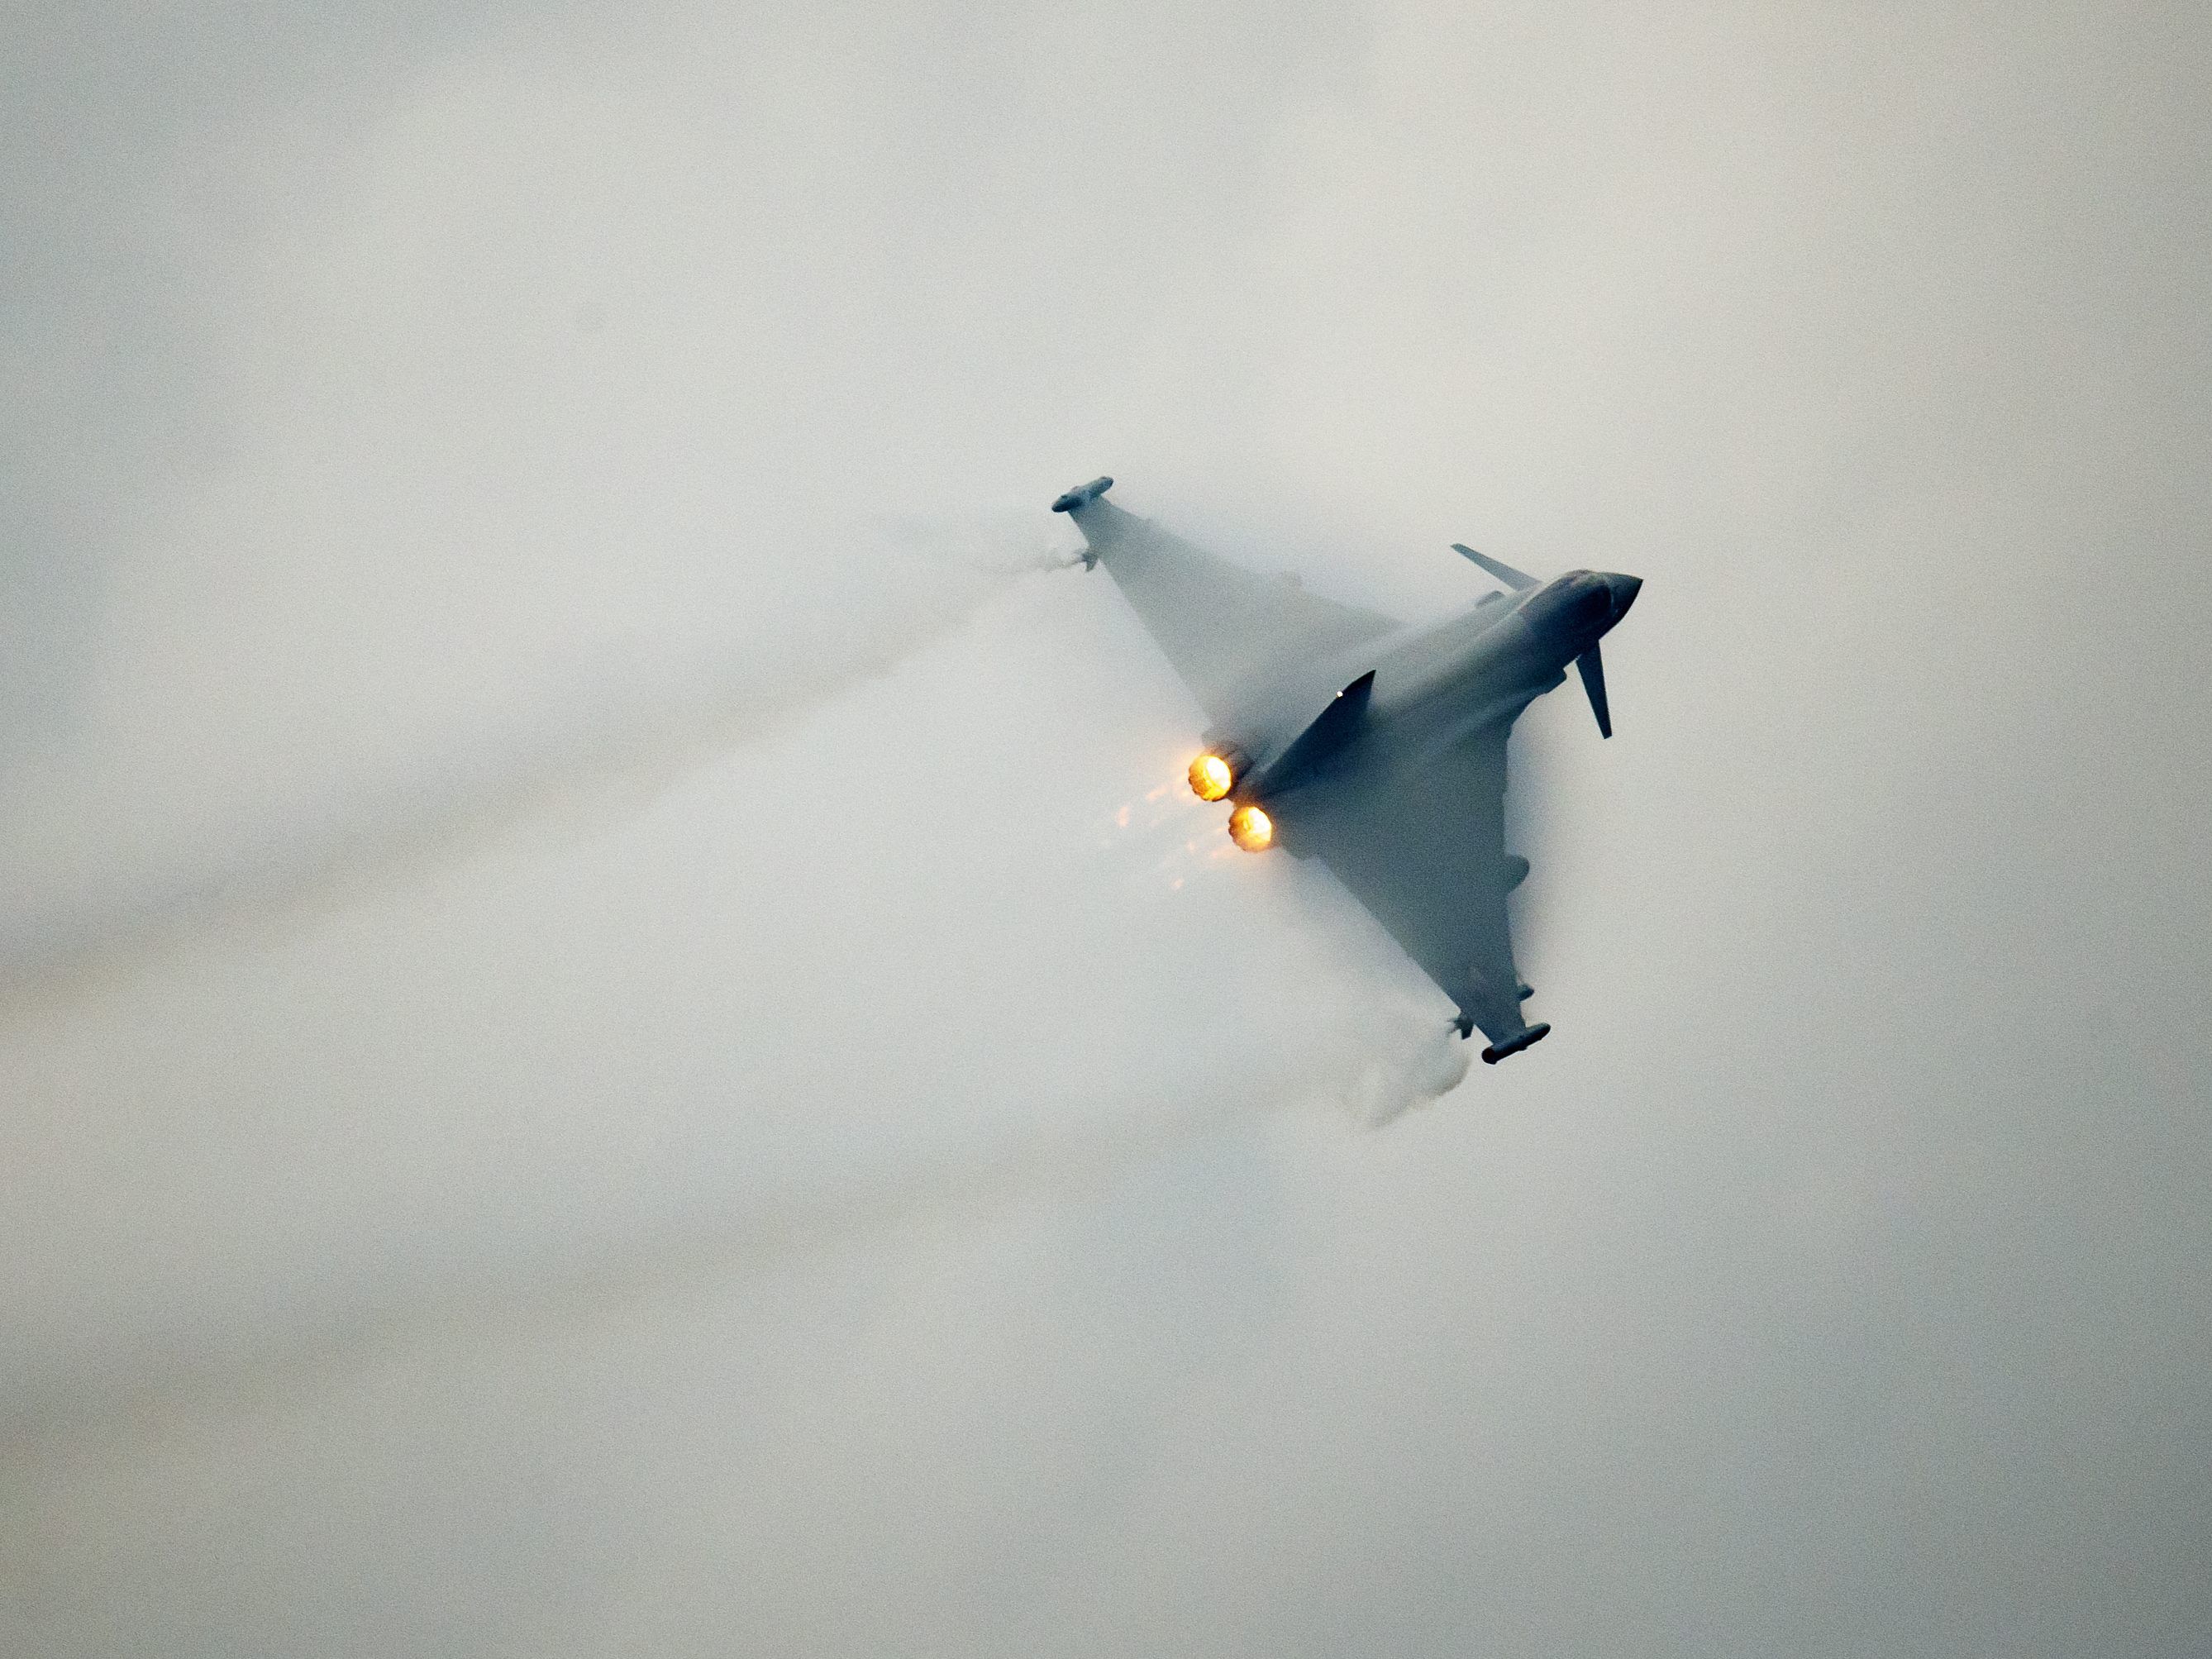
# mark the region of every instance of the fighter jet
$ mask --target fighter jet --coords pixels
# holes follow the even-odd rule
[[[1210,720],[1188,778],[1200,799],[1229,802],[1228,833],[1239,848],[1320,860],[1457,1006],[1457,1035],[1484,1031],[1483,1061],[1492,1064],[1541,1040],[1552,1028],[1523,1017],[1532,990],[1516,969],[1506,901],[1529,866],[1504,846],[1508,734],[1523,710],[1577,667],[1602,737],[1612,733],[1600,641],[1632,605],[1642,584],[1635,576],[1577,569],[1545,582],[1464,545],[1454,549],[1504,586],[1440,621],[1413,627],[1305,592],[1293,578],[1267,578],[1229,562],[1104,500],[1114,480],[1103,477],[1062,494],[1051,506],[1079,526],[1086,543],[1082,565],[1108,570]]]

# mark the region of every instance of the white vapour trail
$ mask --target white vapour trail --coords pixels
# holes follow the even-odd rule
[[[1234,1089],[1122,1100],[1075,1121],[1043,1120],[908,1158],[871,1179],[820,1180],[810,1186],[531,1263],[448,1267],[434,1280],[394,1278],[313,1317],[270,1326],[259,1318],[203,1321],[111,1354],[96,1375],[56,1376],[14,1391],[0,1413],[0,1449],[25,1462],[126,1421],[146,1431],[166,1421],[251,1412],[260,1402],[329,1388],[381,1364],[453,1351],[539,1345],[561,1333],[677,1303],[782,1264],[917,1229],[970,1226],[1043,1202],[1083,1202],[1152,1166],[1222,1138],[1255,1133],[1292,1112],[1354,1129],[1381,1127],[1450,1091],[1467,1074],[1468,1048],[1422,1013],[1380,994],[1291,1049],[1258,1056]]]
[[[650,795],[699,762],[779,728],[956,629],[1011,581],[1064,563],[1031,528],[997,526],[878,527],[887,545],[865,611],[848,611],[838,632],[797,649],[755,638],[744,652],[672,675],[635,675],[649,690],[605,683],[580,687],[499,730],[449,742],[376,775],[340,779],[313,801],[237,826],[222,841],[106,876],[60,903],[23,898],[0,913],[0,1006],[56,994],[179,945],[210,928],[248,924],[393,878],[543,813],[591,809],[613,794]]]
[[[1449,1094],[1468,1076],[1473,1048],[1453,1030],[1434,1026],[1424,1032],[1409,1020],[1379,1018],[1372,1022],[1364,1054],[1341,1087],[1341,1099],[1355,1119],[1379,1130],[1413,1109]]]
[[[501,849],[436,878],[435,925],[396,892],[252,952],[189,950],[128,982],[19,1021],[9,1078],[51,1127],[39,1159],[17,1173],[18,1237],[69,1240],[12,1304],[21,1344],[0,1433],[24,1443],[91,1419],[264,1388],[467,1336],[479,1322],[587,1319],[661,1283],[772,1264],[898,1225],[955,1222],[1133,1172],[1210,1133],[1244,1133],[1300,1102],[1378,1124],[1458,1081],[1467,1059],[1387,939],[1300,912],[1317,884],[1283,864],[1211,856],[1188,843],[1195,801],[1103,842],[1065,832],[1116,790],[1120,765],[1064,757],[1062,737],[1130,730],[1103,691],[1133,667],[1089,629],[1113,610],[1101,585],[1009,582],[1043,557],[1032,549],[936,587],[901,629],[859,629],[891,672],[815,711],[805,739],[757,751],[755,767],[670,773],[708,744],[762,732],[761,674],[724,682],[724,700],[660,705],[664,724],[623,746],[578,750],[384,842],[347,844],[379,855],[283,888],[262,867],[244,913],[324,893],[342,876],[453,848],[455,837],[593,786],[678,783],[657,811],[595,822],[546,860]],[[921,832],[870,811],[883,772],[927,739],[907,816]],[[205,946],[208,933],[116,939],[108,963],[168,937]],[[741,811],[766,786],[784,805],[767,818]],[[159,1080],[140,1081],[131,1054],[160,1052]],[[857,645],[833,660],[848,676],[865,667]],[[227,925],[239,905],[186,920]]]

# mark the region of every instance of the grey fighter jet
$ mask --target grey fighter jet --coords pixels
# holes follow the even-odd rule
[[[1241,848],[1319,858],[1457,1006],[1460,1036],[1479,1026],[1489,1040],[1480,1057],[1492,1064],[1542,1039],[1551,1028],[1523,1018],[1531,989],[1515,967],[1506,901],[1529,866],[1504,846],[1507,740],[1516,717],[1577,666],[1602,736],[1612,735],[1600,641],[1626,613],[1642,584],[1637,576],[1576,570],[1545,583],[1468,547],[1455,548],[1504,586],[1444,620],[1413,627],[1304,592],[1292,578],[1268,578],[1233,565],[1105,501],[1112,479],[1103,477],[1060,495],[1052,510],[1068,514],[1085,538],[1085,567],[1107,568],[1210,719],[1188,777],[1200,799],[1230,802],[1229,833]]]

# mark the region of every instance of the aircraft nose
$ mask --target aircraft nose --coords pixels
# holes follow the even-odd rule
[[[1637,576],[1609,573],[1604,579],[1612,598],[1613,619],[1616,622],[1626,614],[1634,601],[1643,584],[1643,579]]]

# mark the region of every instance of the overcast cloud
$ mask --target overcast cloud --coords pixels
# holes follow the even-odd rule
[[[2191,5],[1548,7],[368,5],[86,6],[0,22],[0,1649],[26,1654],[2202,1654],[2212,1642],[2212,698],[2198,665],[2212,582],[2212,21]],[[1237,854],[1179,780],[1201,718],[1103,576],[1071,570],[1054,493],[1105,470],[1122,501],[1232,554],[1410,618],[1479,592],[1455,538],[1540,572],[1593,564],[1648,580],[1608,653],[1615,739],[1562,695],[1523,721],[1542,1048],[1460,1080],[1443,998],[1316,872]]]

